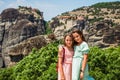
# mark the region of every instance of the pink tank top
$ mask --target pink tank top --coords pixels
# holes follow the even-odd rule
[[[64,52],[64,63],[72,63],[72,59],[73,57],[74,51],[67,50],[69,49],[66,47],[64,47],[65,52],[64,50],[65,54]]]

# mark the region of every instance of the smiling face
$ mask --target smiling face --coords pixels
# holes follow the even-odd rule
[[[76,42],[79,44],[80,43],[83,41],[80,34],[79,34],[75,32],[75,33],[72,34],[75,41]]]
[[[64,42],[65,40],[65,45],[68,47],[72,47],[73,42],[72,37],[68,36],[66,36]]]

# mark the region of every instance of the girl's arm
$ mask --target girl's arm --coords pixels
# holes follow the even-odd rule
[[[59,49],[59,54],[60,56],[59,57],[58,64],[60,72],[60,76],[62,80],[66,79],[65,78],[63,68],[63,55],[62,57],[63,53],[63,49],[61,49],[63,48]]]
[[[84,54],[84,57],[82,62],[82,66],[81,70],[84,71],[85,69],[88,58],[88,54]]]
[[[81,71],[80,75],[80,79],[81,77],[83,80],[84,75],[84,72],[86,65],[88,57],[88,54],[84,54],[82,63],[82,67],[80,73]]]

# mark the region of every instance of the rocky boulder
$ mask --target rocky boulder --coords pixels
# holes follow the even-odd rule
[[[6,62],[7,67],[8,66],[12,66],[16,63],[20,61],[20,60],[24,58],[24,56],[27,56],[32,50],[34,48],[38,49],[41,48],[41,47],[46,45],[48,41],[47,40],[45,36],[42,35],[33,37],[27,39],[22,42],[21,42],[18,44],[12,46],[6,47],[7,51],[6,52],[4,51],[6,53],[8,53],[9,57],[4,57]]]
[[[97,46],[101,48],[106,48],[112,46],[118,46],[120,43],[120,25],[115,26],[111,26],[112,23],[110,19],[110,22],[109,20],[105,21],[107,20],[104,20],[96,22],[95,23],[91,25],[89,24],[85,24],[85,28],[83,31],[83,33],[90,47],[91,46]],[[57,38],[58,39],[62,39],[65,34],[71,31],[72,31],[72,28],[73,30],[75,26],[74,26],[68,30],[63,26],[65,25],[61,25],[61,26],[56,27],[54,32]],[[88,21],[84,22],[86,23]],[[68,25],[67,27],[69,27]]]
[[[104,48],[112,46],[118,46],[119,44],[120,38],[119,37],[120,35],[118,34],[120,31],[119,30],[120,26],[119,25],[115,27],[113,27],[109,26],[108,21],[106,22],[107,21],[102,21],[100,22],[96,22],[98,23],[94,24],[94,27],[93,25],[90,29],[89,27],[88,33],[89,37],[88,40],[88,44],[91,46],[97,46],[101,48]]]
[[[16,9],[12,8],[8,8],[8,9],[3,10],[1,14],[1,17],[2,21],[8,20],[11,21],[17,19],[17,18],[19,15],[19,11]]]
[[[22,59],[25,56],[22,54],[28,54],[34,47],[41,48],[41,46],[45,45],[46,43],[46,42],[45,38],[41,37],[36,37],[39,39],[34,38],[34,40],[32,39],[29,40],[29,38],[30,38],[41,35],[45,34],[46,29],[45,26],[45,22],[42,15],[40,15],[44,13],[39,11],[39,14],[37,9],[37,11],[31,8],[21,7],[17,9],[11,8],[10,8],[3,10],[1,14],[0,15],[0,54],[1,54],[0,61],[2,61],[1,59],[3,59],[5,63],[5,66],[8,66],[11,62],[15,63]]]

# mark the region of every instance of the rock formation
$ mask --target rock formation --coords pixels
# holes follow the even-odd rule
[[[117,4],[120,4],[120,2],[118,1],[115,2],[101,3],[95,4],[91,6],[82,7],[77,9],[75,9],[71,11],[63,13],[62,14],[55,17],[51,20],[49,24],[53,24],[51,26],[51,28],[55,30],[53,31],[57,38],[58,39],[59,39],[63,38],[64,34],[71,31],[73,28],[77,27],[76,24],[78,16],[84,17],[84,19],[85,23],[80,22],[78,22],[83,24],[81,25],[85,25],[85,27],[83,31],[83,33],[85,36],[87,41],[90,46],[97,46],[101,48],[106,48],[112,46],[116,46],[120,45],[120,16],[119,18],[120,12],[120,6]],[[52,26],[55,25],[57,26]],[[57,23],[56,21],[57,19]]]
[[[113,27],[109,27],[109,26],[104,20],[103,22],[99,22],[93,25],[95,25],[95,26],[90,28],[88,34],[86,34],[90,37],[87,39],[90,46],[97,46],[101,48],[104,48],[112,46],[118,46],[120,44],[120,40],[119,36],[120,36],[118,33],[120,33],[119,29],[120,31],[120,25]]]
[[[12,62],[17,62],[23,58],[24,56],[25,55],[29,53],[32,49],[32,48],[37,47],[41,48],[41,45],[45,45],[46,43],[45,38],[41,37],[31,39],[33,38],[31,37],[33,37],[44,34],[46,29],[45,26],[45,22],[43,18],[43,12],[41,12],[37,9],[34,9],[26,7],[19,6],[19,8],[18,9],[10,8],[3,10],[0,15],[0,52],[1,54],[0,59],[1,57],[3,58],[5,62],[5,66],[7,66]],[[1,62],[2,64],[2,61]]]

